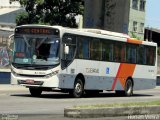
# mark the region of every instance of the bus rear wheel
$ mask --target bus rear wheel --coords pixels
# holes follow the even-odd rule
[[[36,97],[37,97],[41,96],[42,90],[39,88],[29,88],[29,89],[31,96]]]
[[[123,91],[121,90],[119,90],[115,91],[118,96],[128,96],[128,97],[133,95],[133,83],[131,79],[127,79],[126,84],[125,82],[125,87]]]
[[[132,96],[133,94],[133,83],[131,79],[128,79],[125,84],[125,90],[124,88],[125,94],[125,96]]]
[[[73,97],[78,98],[82,97],[82,96],[84,92],[84,85],[81,79],[80,78],[76,78],[74,85],[74,89],[69,92],[69,94]]]

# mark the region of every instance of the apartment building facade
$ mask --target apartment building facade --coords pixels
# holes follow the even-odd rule
[[[13,31],[16,26],[16,15],[23,10],[21,7],[19,2],[14,0],[0,0],[0,46],[6,46],[8,40],[8,36],[14,33],[13,32]]]
[[[85,0],[85,4],[84,21],[83,27],[86,28],[97,28],[111,31],[124,33],[128,34],[133,37],[136,37],[143,40],[144,38],[144,28],[145,20],[146,0]]]

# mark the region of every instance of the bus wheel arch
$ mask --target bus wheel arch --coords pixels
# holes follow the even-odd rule
[[[75,83],[77,78],[80,78],[82,81],[84,86],[85,84],[85,79],[83,74],[81,73],[79,73],[76,77],[74,83]]]
[[[70,95],[76,98],[79,98],[83,96],[84,92],[84,88],[85,80],[83,74],[78,74],[75,79],[74,83],[74,87],[73,88],[69,93]]]

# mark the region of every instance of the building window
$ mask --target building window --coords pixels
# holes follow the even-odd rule
[[[132,8],[138,10],[138,0],[132,0]]]
[[[133,21],[133,32],[137,32],[137,22],[135,21]]]
[[[144,23],[140,23],[140,33],[144,33]]]
[[[145,7],[146,1],[142,0],[140,0],[140,11],[145,11]]]

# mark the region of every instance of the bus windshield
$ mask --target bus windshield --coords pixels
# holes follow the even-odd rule
[[[13,63],[17,64],[34,65],[54,65],[59,64],[59,47],[60,42],[58,37],[54,35],[40,36],[42,35],[36,36],[38,35],[15,35],[14,41],[13,58]]]

